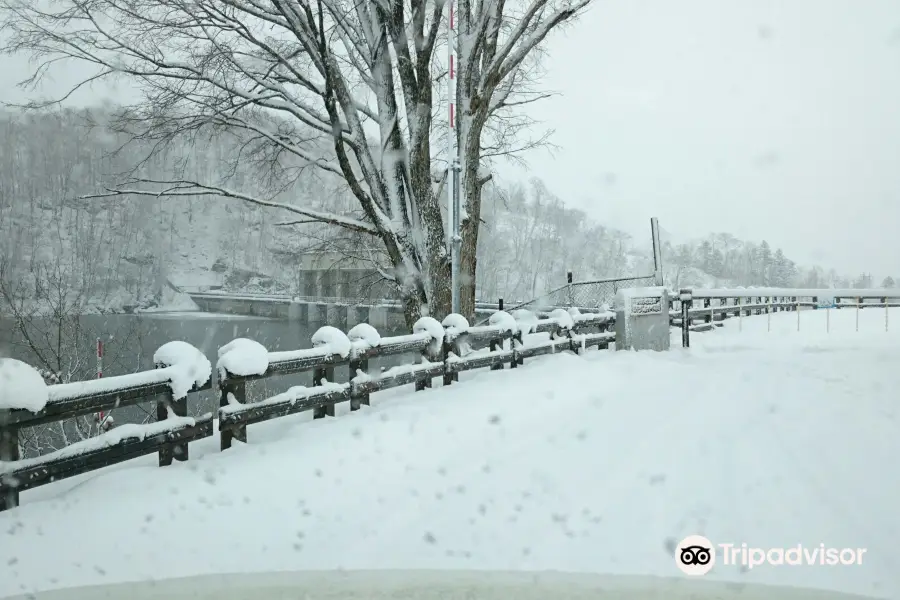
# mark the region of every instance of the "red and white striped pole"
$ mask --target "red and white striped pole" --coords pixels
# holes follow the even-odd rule
[[[458,72],[457,35],[455,5],[455,0],[447,0],[448,32],[448,143],[447,169],[448,241],[451,265],[451,310],[455,313],[460,312],[459,257],[461,244],[460,231],[460,215],[461,217],[459,180],[461,175],[457,137],[458,132],[457,125],[458,120],[456,82]]]
[[[447,89],[448,99],[448,135],[447,158],[447,209],[448,213],[447,228],[448,247],[452,253],[453,244],[454,202],[455,177],[454,162],[457,158],[456,143],[456,85],[456,51],[455,4],[454,0],[447,0],[448,34],[448,85]]]
[[[101,338],[96,338],[96,375],[99,380],[103,375],[103,344]],[[94,417],[102,429],[105,419],[105,415],[104,411],[100,411]]]
[[[102,378],[103,364],[103,344],[101,339],[97,337],[96,344],[97,373],[97,379]]]

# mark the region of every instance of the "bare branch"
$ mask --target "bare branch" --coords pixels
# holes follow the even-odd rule
[[[251,204],[284,210],[308,217],[317,222],[325,223],[361,233],[377,234],[378,230],[368,223],[357,220],[295,206],[254,197],[220,187],[201,184],[193,181],[166,181],[147,179],[136,179],[131,183],[159,184],[172,186],[159,191],[139,189],[109,189],[106,193],[92,194],[80,196],[81,199],[115,197],[132,195],[158,197],[166,196],[173,197],[216,196],[241,200]]]

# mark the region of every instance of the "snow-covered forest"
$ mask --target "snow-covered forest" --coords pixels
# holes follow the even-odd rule
[[[33,294],[36,286],[62,287],[88,309],[116,310],[157,300],[169,283],[199,285],[216,275],[228,289],[290,292],[300,253],[337,250],[355,259],[351,240],[320,224],[300,223],[284,210],[209,196],[175,197],[117,196],[79,200],[78,196],[102,192],[132,168],[144,179],[182,178],[222,182],[227,188],[258,195],[264,191],[254,161],[233,162],[233,139],[224,136],[204,143],[171,147],[145,161],[149,146],[112,133],[103,123],[109,109],[36,113],[3,112],[0,119],[4,152],[0,154],[0,242],[2,249],[0,288],[7,302]],[[573,271],[577,279],[649,274],[653,269],[648,237],[640,240],[590,219],[584,212],[569,207],[539,180],[509,183],[493,181],[485,188],[478,253],[477,287],[480,298],[529,299],[565,282],[566,271]],[[798,266],[772,243],[741,241],[726,233],[692,241],[662,240],[666,278],[669,285],[780,285],[827,286],[872,285],[864,276],[852,280],[825,269]],[[290,202],[340,214],[352,214],[354,201],[337,180],[328,181],[312,170],[298,171],[284,190],[271,196],[272,201]]]

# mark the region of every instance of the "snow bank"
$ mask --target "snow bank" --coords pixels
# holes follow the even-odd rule
[[[677,577],[557,573],[518,571],[460,570],[352,570],[336,570],[214,574],[88,586],[43,592],[36,596],[42,600],[90,600],[127,598],[131,600],[245,600],[250,597],[277,600],[304,598],[340,600],[360,599],[373,600],[511,600],[583,600],[588,597],[594,600],[748,600],[863,600],[859,597],[792,587],[727,583]],[[26,594],[5,600],[34,600],[35,594]]]
[[[533,333],[538,325],[539,318],[534,312],[524,309],[518,309],[511,312],[512,316],[516,321],[520,331],[525,334]]]
[[[40,373],[28,364],[11,358],[0,358],[0,409],[25,409],[36,413],[43,409],[49,398],[48,387]]]
[[[329,326],[323,326],[315,332],[311,339],[314,348],[319,349],[327,349],[330,354],[337,354],[344,358],[349,355],[351,348],[351,342],[347,335],[335,327]]]
[[[269,354],[267,349],[261,344],[253,340],[245,338],[237,338],[218,349],[217,369],[221,378],[226,379],[226,372],[239,376],[260,375],[265,373],[269,365]]]
[[[469,321],[463,316],[456,313],[451,313],[446,316],[442,322],[442,324],[448,334],[452,337],[456,337],[465,333],[469,330]]]
[[[718,564],[702,581],[731,581],[732,600],[750,600],[749,588],[762,583],[838,590],[900,599],[895,546],[900,487],[872,474],[894,472],[900,445],[895,389],[900,348],[900,309],[890,309],[890,332],[884,331],[884,310],[860,311],[860,332],[855,331],[855,311],[831,311],[831,333],[823,311],[801,311],[802,332],[797,332],[797,313],[772,314],[770,332],[765,317],[730,319],[718,331],[692,336],[692,347],[663,353],[615,352],[561,353],[532,360],[516,371],[460,373],[460,384],[421,393],[407,387],[373,394],[371,408],[349,414],[349,405],[338,406],[336,419],[284,418],[251,426],[252,443],[220,454],[215,437],[193,443],[189,464],[159,470],[153,455],[23,493],[21,507],[0,513],[0,596],[80,585],[160,580],[160,548],[165,548],[165,577],[262,571],[329,570],[338,577],[354,570],[442,569],[451,580],[467,569],[523,572],[523,579],[549,572],[629,573],[686,579],[675,566],[672,548],[686,535],[702,532],[714,542],[733,542],[768,548],[795,544],[868,547],[861,566],[742,568]],[[629,599],[677,597],[651,583],[653,594],[620,594]],[[676,403],[659,392],[662,381],[667,389],[687,390]],[[127,583],[105,597],[129,599]],[[825,600],[827,592],[798,594],[797,598]],[[242,597],[274,598],[262,582],[260,592]],[[766,590],[759,596],[782,600],[780,591]],[[293,588],[284,597],[304,596]]]
[[[489,318],[489,325],[496,327],[502,332],[506,332],[517,333],[519,330],[518,325],[514,317],[505,311],[498,311],[491,314]]]
[[[172,341],[163,345],[154,353],[153,360],[155,364],[167,366],[165,371],[169,378],[173,394],[176,399],[183,398],[195,386],[201,386],[211,379],[212,368],[211,363],[202,352],[193,346],[183,341]]]
[[[159,305],[152,307],[135,309],[135,313],[173,312],[199,312],[200,308],[191,298],[188,294],[176,291],[166,287],[163,290]]]
[[[570,329],[574,326],[574,318],[564,309],[559,308],[553,310],[549,315],[549,319],[554,320],[558,323],[561,328]]]
[[[381,337],[379,333],[374,327],[367,323],[359,323],[349,330],[347,336],[357,349],[364,350],[377,347],[381,341]]]

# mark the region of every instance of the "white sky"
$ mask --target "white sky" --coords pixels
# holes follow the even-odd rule
[[[530,173],[542,178],[557,195],[602,220],[645,238],[653,215],[676,238],[700,236],[713,231],[726,231],[744,239],[765,239],[803,263],[820,262],[851,275],[867,270],[878,276],[900,274],[900,52],[900,2],[891,0],[597,0],[576,26],[550,40],[547,87],[562,93],[531,111],[555,131],[556,157],[542,151],[529,156]]]
[[[553,156],[544,151],[530,153],[528,172],[506,167],[501,172],[506,178],[540,176],[557,195],[607,224],[619,227],[645,240],[650,216],[659,217],[662,227],[678,240],[723,230],[745,239],[766,240],[803,264],[817,262],[849,274],[900,275],[900,188],[900,2],[893,0],[597,0],[582,19],[549,41],[547,88],[561,93],[530,110],[556,133],[553,140],[560,147]],[[23,96],[12,86],[29,72],[25,59],[1,58],[0,101],[16,101]],[[43,90],[54,91],[81,76],[71,68]]]

